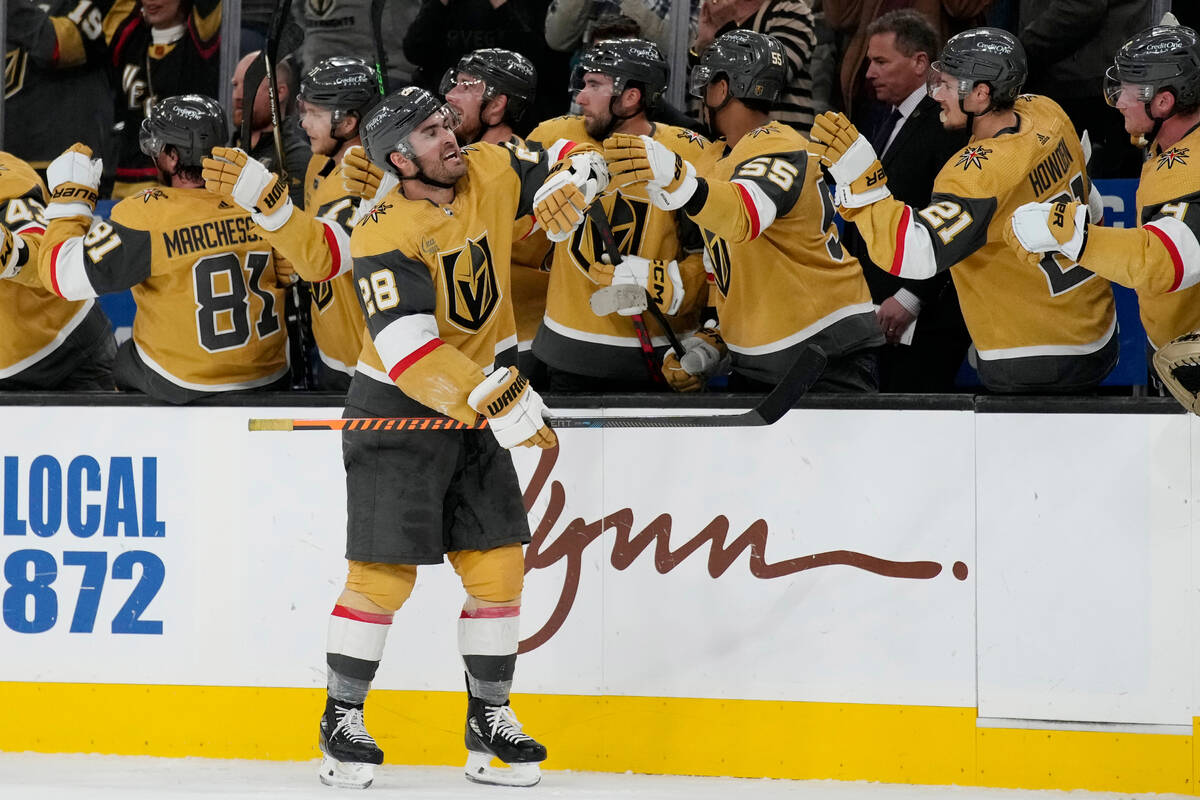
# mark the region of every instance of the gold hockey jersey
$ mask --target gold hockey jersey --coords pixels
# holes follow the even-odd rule
[[[599,287],[588,274],[591,264],[599,262],[603,247],[591,221],[580,226],[569,240],[554,244],[545,316],[533,344],[534,355],[554,369],[595,377],[631,381],[650,380],[632,319],[615,313],[601,317],[592,312],[589,298]],[[705,282],[698,232],[682,213],[663,212],[652,205],[643,187],[633,186],[604,193],[599,199],[622,253],[678,262],[685,295],[679,314],[669,318],[679,333],[695,329]],[[581,116],[565,116],[542,122],[527,138],[529,142],[548,147],[559,139],[602,146],[587,133]],[[655,122],[653,138],[692,162],[699,158],[708,142],[702,136],[681,128]],[[653,344],[661,352],[669,343],[664,333],[646,316]]]
[[[358,222],[351,236],[354,274],[368,329],[347,404],[378,415],[420,414],[423,407],[469,422],[477,415],[466,403],[467,394],[495,367],[516,364],[516,334],[511,297],[510,264],[515,220],[532,212],[533,196],[559,153],[480,143],[462,149],[468,173],[456,183],[454,201],[444,205],[404,197],[399,186]]]
[[[22,241],[24,266],[18,277],[0,281],[0,381],[18,376],[26,383],[36,383],[37,374],[53,372],[56,351],[70,335],[84,325],[95,303],[92,299],[67,301],[46,290],[39,281],[37,266],[45,225],[42,215],[47,194],[41,179],[27,163],[6,152],[0,152],[0,221]]]
[[[1144,164],[1136,197],[1139,226],[1134,230],[1089,226],[1086,243],[1079,263],[1112,280],[1137,290],[1142,323],[1152,346],[1156,348],[1185,333],[1200,329],[1200,129],[1199,125],[1168,149],[1156,148]]]
[[[816,160],[807,151],[807,140],[791,127],[773,121],[744,135],[731,149],[721,140],[694,163],[705,185],[686,208],[701,229],[714,277],[713,301],[736,371],[758,381],[777,383],[808,343],[819,344],[831,358],[884,343],[860,263],[843,249],[834,226],[834,208]]]
[[[979,355],[979,377],[990,390],[1004,392],[1078,390],[1095,386],[1111,369],[1117,358],[1116,318],[1111,286],[1094,273],[1060,255],[1048,255],[1035,267],[1006,245],[1002,232],[1017,207],[1025,203],[1074,199],[1086,203],[1089,188],[1082,148],[1069,118],[1053,100],[1037,95],[1022,95],[1014,104],[1019,123],[989,139],[974,140],[948,161],[934,181],[931,203],[922,210],[910,207],[891,197],[859,209],[844,208],[843,215],[858,226],[875,264],[900,277],[923,279],[950,268],[965,321]]]
[[[130,288],[137,307],[132,335],[135,352],[148,369],[183,390],[206,393],[255,388],[277,381],[288,373],[283,290],[277,286],[271,246],[260,237],[248,213],[205,189],[160,187],[145,190],[116,204],[108,222],[77,217],[54,220],[48,225],[39,262],[41,281],[61,297],[81,299]]]

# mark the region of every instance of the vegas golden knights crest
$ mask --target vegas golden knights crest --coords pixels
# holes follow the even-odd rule
[[[447,295],[446,318],[458,327],[469,332],[478,331],[487,321],[497,307],[500,299],[497,277],[486,232],[476,240],[468,240],[465,246],[456,250],[438,254]]]
[[[714,272],[715,284],[722,295],[727,295],[730,284],[730,257],[727,243],[722,239],[711,232],[701,229],[704,240],[704,245],[707,252]]]
[[[609,216],[611,228],[620,252],[626,255],[639,252],[645,235],[646,224],[649,205],[647,201],[626,197],[618,192],[614,198],[614,204]],[[574,232],[570,241],[570,254],[576,265],[586,272],[592,263],[600,261],[604,250],[601,244],[601,238],[590,219],[588,224],[579,226]]]
[[[5,98],[9,98],[19,92],[23,86],[27,64],[28,52],[22,48],[11,49],[5,52]]]
[[[334,0],[308,0],[307,4],[310,14],[314,17],[324,17],[328,15],[333,8],[335,4]]]

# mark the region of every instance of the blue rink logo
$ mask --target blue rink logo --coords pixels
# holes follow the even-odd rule
[[[158,459],[141,457],[139,472],[132,457],[116,456],[103,461],[89,455],[79,455],[66,462],[46,454],[27,460],[12,455],[3,457],[3,494],[0,503],[0,540],[7,546],[19,545],[3,559],[2,624],[17,633],[44,633],[67,621],[64,606],[74,600],[69,623],[70,633],[96,633],[97,619],[106,581],[134,581],[131,587],[109,588],[122,593],[123,602],[108,624],[112,634],[163,634],[163,621],[144,619],[144,613],[163,585],[166,567],[159,556],[147,550],[123,550],[110,554],[106,549],[43,549],[41,540],[68,537],[92,541],[93,545],[122,547],[129,538],[160,539],[166,535],[166,523],[158,517]],[[55,588],[61,572],[82,568],[82,580],[76,597]]]

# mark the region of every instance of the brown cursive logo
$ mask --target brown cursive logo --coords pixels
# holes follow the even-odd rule
[[[522,497],[527,512],[549,484],[548,504],[525,555],[525,572],[548,568],[565,559],[566,573],[559,598],[547,621],[535,632],[520,642],[518,653],[526,653],[546,643],[562,627],[571,612],[578,591],[584,550],[611,528],[617,533],[609,562],[619,571],[627,568],[652,545],[655,570],[664,575],[707,545],[708,575],[719,579],[748,549],[749,571],[754,577],[765,580],[784,577],[805,570],[835,565],[849,566],[890,578],[931,579],[942,573],[943,565],[934,561],[894,562],[846,549],[801,556],[772,563],[767,560],[768,525],[758,518],[728,545],[729,519],[719,514],[696,535],[675,549],[671,549],[672,517],[661,513],[634,536],[633,509],[623,508],[592,523],[579,518],[570,521],[552,541],[547,540],[563,514],[567,498],[561,482],[550,479],[559,454],[558,446],[543,451]],[[968,566],[960,561],[953,563],[952,574],[960,581],[968,577]]]

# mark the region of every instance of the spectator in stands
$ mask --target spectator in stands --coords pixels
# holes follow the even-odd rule
[[[107,47],[104,36],[106,12],[113,2],[90,3],[85,0],[55,0],[37,5],[31,0],[6,0],[5,120],[3,147],[41,172],[55,156],[77,141],[83,141],[97,153],[107,153],[112,145],[113,106],[106,61]]]
[[[279,159],[277,154],[266,78],[261,63],[262,53],[256,51],[245,56],[240,60],[232,77],[232,112],[234,127],[234,145],[243,149],[272,172],[279,172]],[[295,74],[290,59],[284,58],[275,66],[276,88],[280,113],[284,165],[293,202],[302,208],[304,201],[304,178],[312,153],[308,139],[295,113],[294,92]],[[256,72],[262,76],[247,118],[246,112],[245,86],[247,74]]]
[[[0,153],[0,219],[6,226],[0,226],[0,301],[2,332],[0,336],[0,391],[113,389],[112,367],[116,349],[110,322],[95,299],[64,300],[42,287],[38,274],[38,259],[44,231],[43,211],[47,193],[41,180],[29,165],[7,153]]]
[[[378,42],[383,42],[388,86],[395,89],[412,83],[416,67],[405,56],[402,44],[406,33],[416,17],[420,6],[420,0],[389,0],[381,4],[382,12],[379,21],[371,18],[373,4],[370,0],[327,0],[323,2],[294,2],[293,13],[304,30],[304,40],[299,52],[301,73],[306,71],[325,59],[337,56],[361,57],[373,65],[379,61]],[[381,35],[377,41],[375,26],[381,26]]]
[[[888,105],[890,114],[868,134],[886,172],[893,196],[919,209],[929,204],[934,179],[954,153],[967,144],[968,131],[944,129],[939,119],[940,108],[926,91],[927,72],[939,49],[938,34],[924,15],[910,9],[887,13],[869,26],[867,80],[878,99]],[[949,271],[924,281],[899,278],[873,265],[862,238],[853,224],[846,225],[843,243],[860,260],[874,302],[879,305],[877,316],[888,345],[880,351],[880,390],[899,392],[946,392],[954,390],[955,378],[970,342]]]
[[[932,21],[942,41],[953,34],[970,28],[982,22],[982,16],[989,8],[994,0],[823,0],[824,15],[829,25],[843,40],[840,80],[841,98],[833,105],[844,109],[850,118],[869,131],[875,124],[875,117],[884,115],[883,104],[876,100],[865,78],[867,63],[868,28],[873,21],[888,11],[910,8],[922,13]]]
[[[203,187],[201,159],[227,138],[225,112],[211,98],[190,95],[159,100],[140,129],[142,146],[161,176],[162,183],[117,203],[108,222],[92,219],[100,166],[85,147],[77,144],[49,166],[51,200],[45,213],[48,222],[38,262],[41,283],[68,300],[82,300],[131,288],[137,309],[131,338],[119,347],[113,372],[119,389],[143,392],[162,401],[179,404],[215,394],[248,389],[286,389],[290,383],[286,332],[281,318],[285,294],[278,288],[272,249],[258,235],[248,212]],[[256,204],[269,214],[288,197],[276,181]]]
[[[695,62],[716,38],[730,30],[745,29],[774,36],[783,47],[787,69],[787,81],[770,117],[791,126],[802,132],[808,132],[815,115],[812,93],[812,78],[809,71],[810,63],[816,44],[816,15],[809,0],[706,0],[701,8],[697,32],[694,38],[690,55]]]
[[[117,106],[117,127],[120,132],[113,197],[120,198],[157,185],[157,169],[153,161],[139,149],[139,131],[153,104],[159,98],[190,93],[216,96],[219,84],[221,0],[140,0],[128,17],[115,26],[109,40],[111,62],[120,82]]]
[[[1077,0],[1071,4],[1071,20],[1064,21],[1062,7],[1044,0],[1019,0],[1019,37],[1029,58],[1030,80],[1026,90],[1051,97],[1067,112],[1080,135],[1087,130],[1094,150],[1088,173],[1097,178],[1137,177],[1141,168],[1141,153],[1130,142],[1121,116],[1106,105],[1102,92],[1104,72],[1131,31],[1142,30],[1151,24],[1151,0]]]
[[[568,61],[565,55],[553,51],[546,45],[543,33],[549,0],[422,0],[420,11],[404,37],[404,51],[410,61],[419,67],[413,82],[433,92],[437,91],[442,77],[464,55],[477,49],[502,48],[520,53],[532,62],[539,77],[539,92],[531,110],[531,120],[539,120],[560,114],[566,109],[569,99],[567,95]]]
[[[241,36],[239,48],[239,55],[243,56],[247,54],[264,48],[268,30],[273,11],[276,6],[276,0],[241,0]]]
[[[555,50],[573,52],[603,39],[635,37],[652,41],[665,51],[669,51],[674,40],[669,19],[671,0],[552,0],[546,16],[546,41]],[[700,0],[689,0],[689,40],[695,33],[699,20]],[[632,27],[618,32],[607,30],[614,19],[626,19]]]

